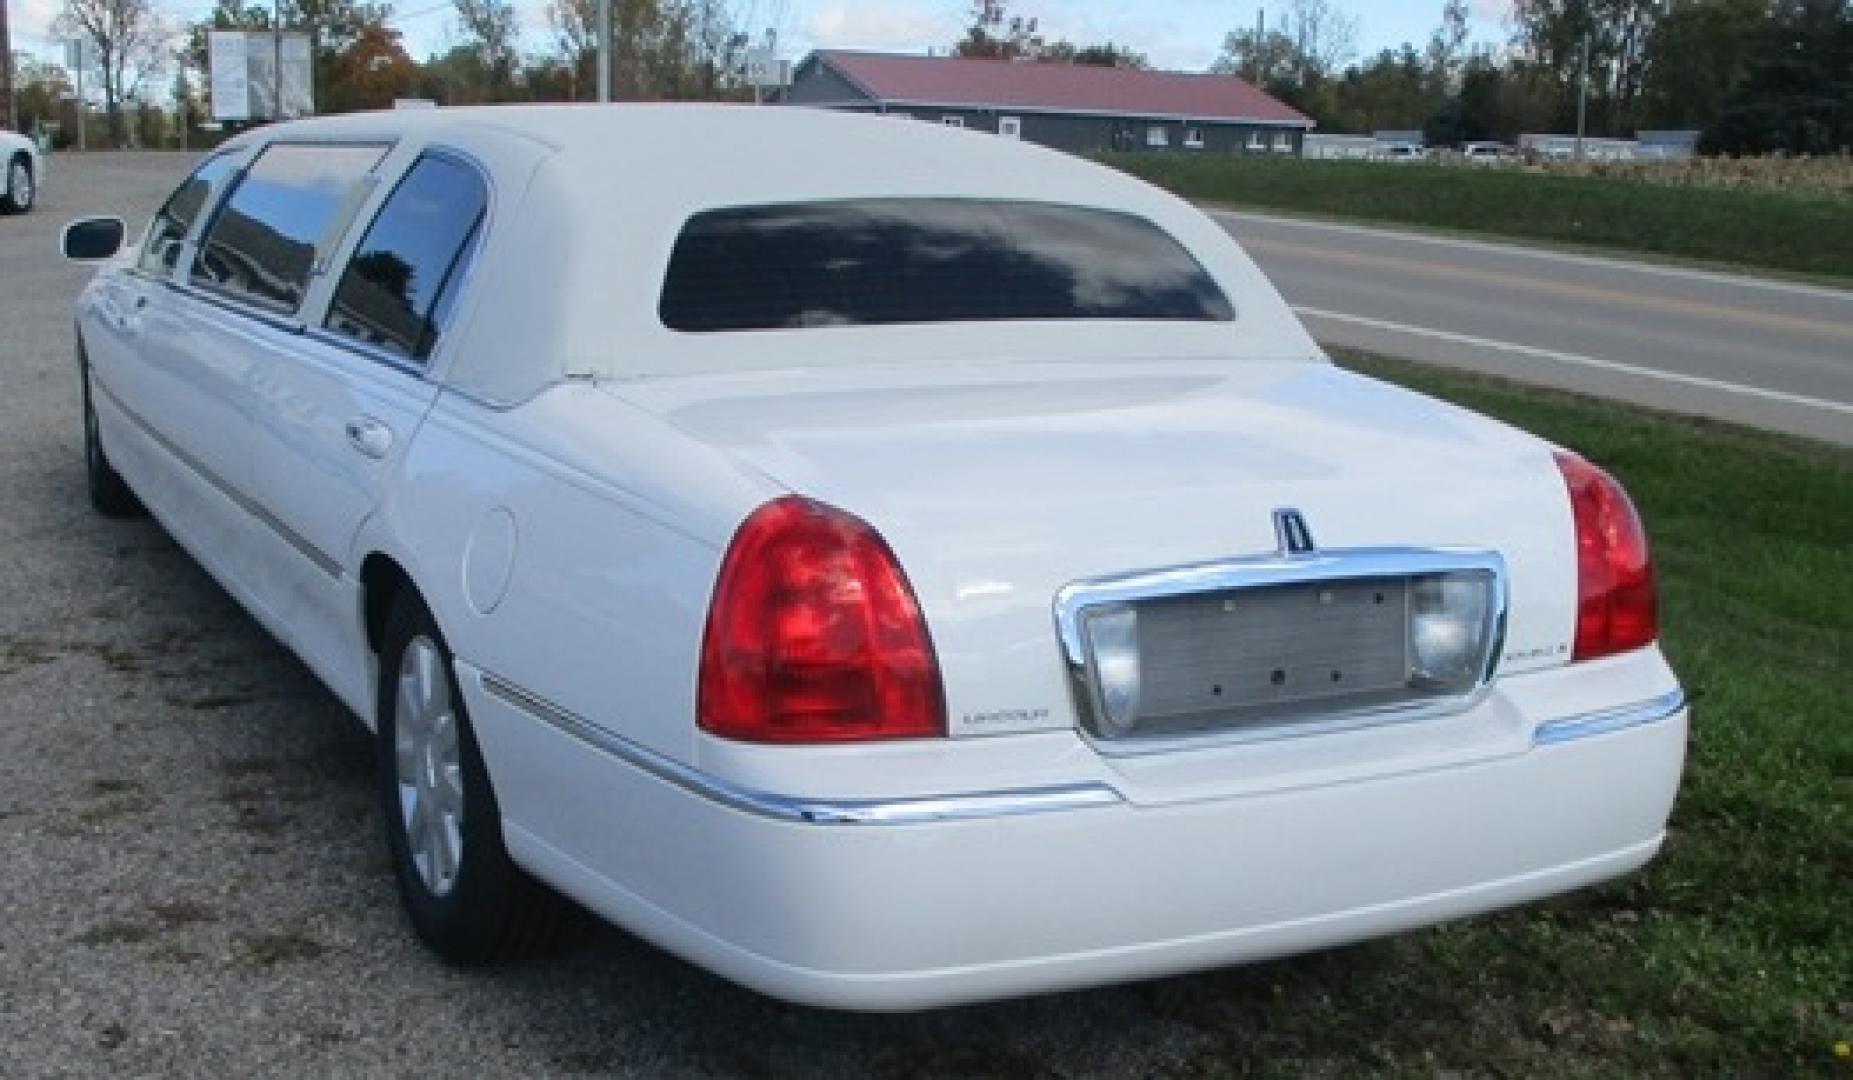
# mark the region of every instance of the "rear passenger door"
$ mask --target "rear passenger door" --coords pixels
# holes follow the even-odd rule
[[[349,565],[354,540],[438,392],[428,373],[432,358],[444,344],[450,311],[468,276],[488,207],[488,185],[476,165],[448,152],[426,151],[411,163],[369,220],[343,265],[331,267],[327,300],[291,350],[268,353],[255,382],[260,389],[253,447],[262,509],[281,526],[338,565]],[[338,688],[364,696],[367,669],[357,637],[352,575],[302,559],[289,578],[276,581],[274,602],[306,648],[353,685]]]
[[[277,576],[302,561],[338,570],[329,552],[318,549],[263,510],[255,458],[255,420],[265,408],[262,374],[278,360],[299,350],[305,334],[301,314],[312,284],[370,186],[371,173],[390,148],[384,144],[320,144],[274,143],[263,148],[237,178],[200,237],[161,334],[150,336],[150,359],[186,404],[167,413],[182,421],[171,438],[220,493],[221,501],[236,509],[236,526],[204,542],[222,554],[236,589],[287,641],[291,636],[275,605]]]

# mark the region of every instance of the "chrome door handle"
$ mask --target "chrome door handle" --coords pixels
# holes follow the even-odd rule
[[[390,450],[394,440],[394,434],[386,424],[374,418],[362,416],[349,420],[346,425],[346,433],[349,443],[358,451],[372,458],[383,458]]]

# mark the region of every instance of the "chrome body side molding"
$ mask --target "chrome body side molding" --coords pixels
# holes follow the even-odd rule
[[[738,786],[671,759],[554,704],[499,677],[485,672],[479,678],[484,691],[590,746],[703,798],[748,814],[792,823],[826,825],[903,825],[1007,817],[1118,805],[1125,801],[1112,787],[1094,782],[1012,790],[878,799],[836,799],[786,796]]]
[[[93,379],[92,386],[130,421],[139,432],[162,448],[176,461],[276,535],[312,565],[329,577],[339,579],[345,571],[339,561],[321,550],[159,431],[111,390],[99,379]]]
[[[1687,707],[1687,700],[1683,689],[1676,689],[1642,702],[1565,717],[1541,723],[1534,732],[1532,742],[1535,747],[1549,746],[1653,724],[1666,720]]]

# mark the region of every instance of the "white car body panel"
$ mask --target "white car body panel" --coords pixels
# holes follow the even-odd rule
[[[1631,870],[1657,848],[1678,779],[1687,718],[1677,682],[1656,648],[1569,665],[1576,580],[1573,520],[1549,445],[1490,420],[1333,368],[1228,234],[1189,206],[1118,174],[1009,139],[804,110],[547,107],[382,114],[291,124],[241,138],[236,153],[273,138],[394,143],[328,263],[340,268],[402,171],[428,147],[475,162],[492,190],[481,250],[428,368],[391,363],[319,331],[334,275],[315,278],[296,324],[231,312],[188,287],[105,266],[78,306],[107,453],[144,502],[221,582],[371,724],[376,663],[366,621],[373,570],[390,562],[418,589],[450,645],[517,863],[600,913],[695,961],[774,995],[855,1009],[924,1007],[1190,970],[1348,941],[1527,900]],[[1497,677],[1468,703],[1335,734],[1125,755],[1082,734],[1053,620],[1057,589],[1103,575],[1274,552],[1273,510],[1301,510],[1321,548],[1421,547],[1494,551],[1504,558],[1509,618]],[[1041,322],[680,334],[655,313],[664,266],[682,223],[699,210],[770,202],[893,195],[1050,201],[1134,212],[1178,238],[1234,301],[1233,324]],[[938,652],[950,738],[822,747],[763,747],[702,734],[694,722],[702,634],[722,554],[743,519],[766,501],[795,491],[857,514],[884,535],[910,578]],[[359,453],[347,425],[366,419],[390,432],[379,457]]]
[[[28,136],[15,132],[0,130],[0,185],[4,185],[5,169],[19,155],[24,154],[29,160],[35,192],[32,202],[35,207],[42,195],[48,172],[46,155],[42,154],[36,141]]]

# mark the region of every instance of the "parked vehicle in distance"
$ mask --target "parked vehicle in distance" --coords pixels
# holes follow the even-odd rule
[[[1647,540],[1625,493],[1594,464],[1501,424],[1332,366],[1231,236],[1192,206],[1117,172],[1017,141],[811,109],[642,106],[422,110],[309,120],[242,134],[199,165],[127,250],[112,218],[70,226],[69,253],[106,259],[76,309],[90,498],[107,515],[147,509],[377,733],[378,791],[392,865],[414,928],[445,958],[493,961],[543,929],[560,893],[692,962],[780,998],[850,1009],[912,1009],[1158,976],[1330,946],[1528,901],[1632,871],[1659,848],[1683,761],[1688,711],[1659,648]]]
[[[1468,142],[1461,145],[1461,154],[1468,162],[1476,164],[1509,164],[1518,161],[1517,149],[1507,144],[1496,142]]]
[[[1379,159],[1395,163],[1416,163],[1426,160],[1426,152],[1424,148],[1414,143],[1402,142],[1383,143],[1378,152]]]
[[[45,175],[45,162],[36,142],[22,134],[0,129],[0,214],[21,214],[30,210],[37,201],[37,195]]]

